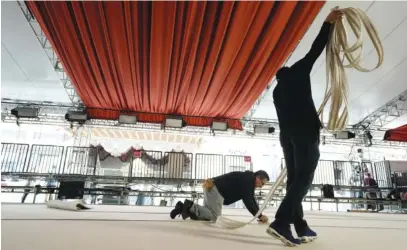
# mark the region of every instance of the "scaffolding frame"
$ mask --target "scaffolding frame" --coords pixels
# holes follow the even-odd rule
[[[38,40],[38,41],[45,52],[55,71],[58,75],[67,94],[73,105],[77,106],[83,104],[75,89],[72,83],[70,78],[65,71],[63,67],[61,62],[53,49],[51,44],[42,30],[39,23],[36,20],[27,6],[24,1],[17,1],[17,3]]]
[[[395,97],[384,105],[377,109],[366,117],[361,121],[355,125],[356,128],[363,129],[379,129],[395,120],[401,116],[407,113],[407,90],[406,90]]]

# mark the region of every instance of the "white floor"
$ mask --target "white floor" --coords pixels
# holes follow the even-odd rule
[[[20,250],[24,249],[41,250],[70,250],[74,249],[105,250],[161,250],[165,249],[176,250],[201,250],[234,249],[238,250],[287,249],[283,245],[266,234],[264,225],[253,224],[237,230],[227,230],[214,228],[201,222],[184,221],[181,219],[171,220],[168,214],[171,208],[167,207],[111,206],[94,206],[91,210],[76,212],[49,209],[43,204],[34,205],[30,204],[2,204],[1,241],[1,250]],[[401,250],[406,249],[405,238],[407,234],[407,215],[346,213],[322,212],[311,211],[305,213],[310,225],[319,235],[318,240],[312,243],[299,246],[303,249],[322,250],[367,250],[382,249]],[[246,210],[225,209],[224,214],[238,220],[245,221],[251,220],[249,214]],[[271,219],[274,214],[274,210],[270,210],[265,212]]]

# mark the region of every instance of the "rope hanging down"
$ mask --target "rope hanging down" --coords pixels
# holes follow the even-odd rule
[[[328,125],[327,128],[330,131],[341,131],[346,127],[348,120],[348,86],[345,72],[345,68],[354,68],[362,72],[369,72],[379,67],[383,61],[383,47],[375,28],[366,14],[359,9],[351,8],[340,9],[343,14],[344,18],[340,21],[335,22],[326,49],[327,83],[324,100],[318,112],[321,117],[321,121],[323,121],[323,111],[329,99],[332,98]],[[243,227],[252,222],[266,209],[267,205],[273,197],[278,187],[283,184],[286,176],[286,170],[285,167],[265,198],[264,202],[255,217],[248,222],[241,222],[230,219],[223,216],[219,216],[216,222],[217,226],[228,229],[235,229]],[[362,24],[366,29],[368,34],[373,43],[378,55],[378,64],[372,69],[363,68],[360,64],[362,60],[363,45],[362,32]],[[350,47],[347,40],[348,37],[344,23],[345,19],[358,40]],[[341,51],[348,61],[349,65],[344,65],[340,55]],[[341,116],[339,113],[342,106],[344,106]]]
[[[362,10],[354,8],[337,9],[343,13],[343,19],[334,23],[328,43],[326,47],[326,65],[327,81],[324,99],[318,111],[321,121],[323,121],[323,112],[329,99],[331,99],[331,103],[329,117],[327,126],[327,130],[332,132],[344,130],[348,123],[348,86],[345,68],[353,68],[362,72],[369,72],[374,70],[382,65],[384,56],[383,47],[376,29],[366,14]],[[369,37],[373,44],[378,56],[378,61],[376,66],[371,69],[367,69],[361,66],[363,55],[363,45],[362,26],[364,26],[367,32]],[[345,20],[356,37],[356,41],[353,45],[349,45],[347,31],[345,25]],[[350,64],[344,65],[344,57]],[[344,54],[341,60],[341,53]],[[342,114],[339,113],[342,108]]]

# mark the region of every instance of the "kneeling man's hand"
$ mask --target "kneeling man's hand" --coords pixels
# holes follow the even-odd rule
[[[264,224],[268,222],[268,217],[264,215],[260,216],[258,219],[259,223]]]

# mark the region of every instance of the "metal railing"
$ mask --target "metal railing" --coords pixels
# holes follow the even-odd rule
[[[201,181],[205,179],[233,171],[239,171],[252,170],[251,156],[206,154],[200,153],[194,154],[186,152],[167,152],[143,150],[133,150],[131,156],[126,158],[114,157],[107,152],[102,152],[99,147],[82,147],[46,145],[35,145],[6,143],[2,143],[1,158],[1,169],[3,175],[42,176],[52,175],[57,179],[86,179],[87,177],[110,178],[122,179],[127,177],[130,181],[136,179],[143,179],[152,181],[157,180],[193,180]]]
[[[28,144],[6,143],[2,143],[1,146],[2,146],[1,151],[1,172],[23,172],[29,155],[29,146]]]
[[[103,158],[97,147],[67,147],[51,145],[33,145],[13,143],[2,143],[1,154],[1,169],[3,176],[8,174],[15,175],[22,174],[36,176],[34,175],[43,175],[73,176],[77,178],[93,177],[126,178],[130,180],[144,179],[152,181],[161,180],[178,180],[199,181],[234,171],[254,170],[251,156],[232,155],[210,154],[199,153],[150,151],[146,150],[134,151],[132,155],[125,160],[110,156],[107,160]],[[407,187],[407,173],[395,172],[388,161],[376,162],[334,161],[320,160],[315,172],[313,184],[317,186],[325,184],[329,184],[340,187],[364,187],[364,174],[369,173],[377,181],[379,188]],[[283,159],[281,167],[285,164]]]
[[[328,184],[339,187],[364,187],[364,182],[365,174],[368,173],[376,180],[379,188],[391,189],[397,187],[407,187],[407,172],[404,173],[392,171],[390,161],[372,162],[342,161],[320,160],[315,171],[313,183],[314,186],[318,186]],[[285,167],[285,162],[282,158],[282,168]]]

